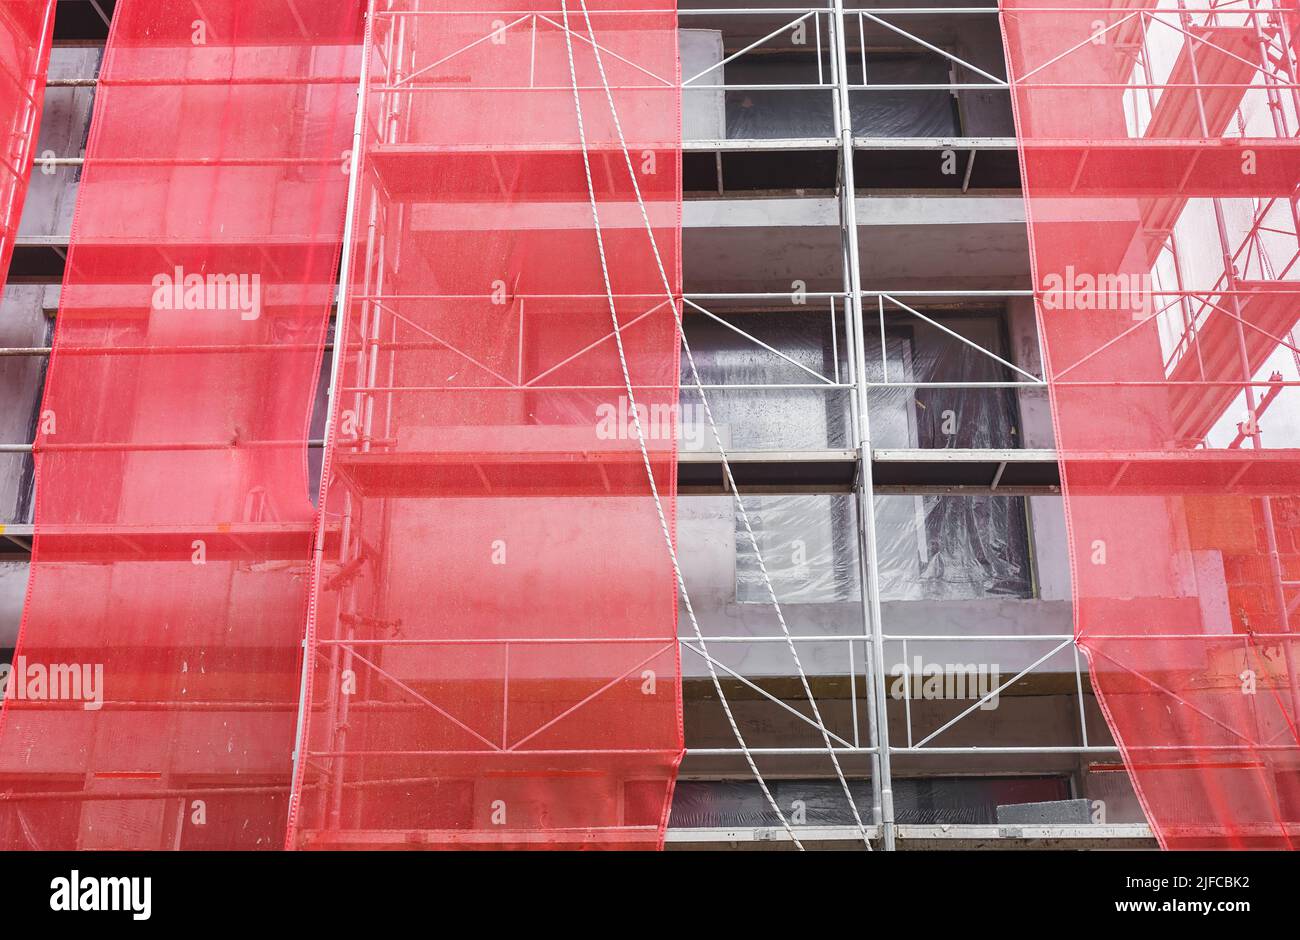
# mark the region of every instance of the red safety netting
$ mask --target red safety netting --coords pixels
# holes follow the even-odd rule
[[[0,287],[5,280],[23,207],[42,110],[54,17],[55,0],[0,0]]]
[[[120,0],[105,56],[79,197],[37,442],[36,536],[27,602],[0,733],[0,843],[11,849],[280,848],[284,837],[312,532],[307,465],[308,424],[343,236],[349,150],[359,72],[362,13],[358,0],[315,0],[307,17],[277,0],[167,0]]]
[[[1040,323],[1062,464],[1073,563],[1077,634],[1090,662],[1092,682],[1148,817],[1165,848],[1293,847],[1300,822],[1300,672],[1296,639],[1300,581],[1300,354],[1294,331],[1300,316],[1300,248],[1296,236],[1296,201],[1300,178],[1300,94],[1297,90],[1297,15],[1294,0],[1186,4],[1184,9],[1135,0],[1107,5],[1004,0],[1002,16],[1014,91]]]
[[[682,740],[674,575],[663,529],[673,530],[679,345],[675,309],[680,289],[680,114],[675,6],[617,0],[536,0],[504,13],[482,0],[401,0],[372,14],[362,162],[345,326],[325,484],[326,520],[343,534],[316,572],[308,647],[313,658],[291,847],[655,847],[661,844]],[[605,287],[570,70],[571,53],[601,232],[631,382],[665,516],[661,526],[629,408]]]

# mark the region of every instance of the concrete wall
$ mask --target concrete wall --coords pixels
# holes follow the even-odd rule
[[[856,200],[863,285],[866,289],[893,290],[926,289],[1020,289],[1028,286],[1028,252],[1023,201],[1018,195],[905,195],[861,196]],[[684,273],[688,289],[697,292],[754,291],[790,291],[792,280],[803,280],[810,291],[842,289],[837,201],[831,197],[790,197],[687,200],[683,214]]]

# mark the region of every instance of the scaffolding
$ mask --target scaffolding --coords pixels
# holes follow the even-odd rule
[[[815,145],[832,147],[841,178],[836,199],[841,217],[841,270],[845,273],[841,289],[806,292],[803,299],[826,304],[837,355],[831,375],[806,376],[813,381],[801,384],[764,382],[757,390],[793,390],[808,385],[843,395],[858,416],[867,412],[864,395],[873,388],[917,387],[1042,388],[1041,379],[1005,362],[995,351],[980,352],[1020,374],[1019,379],[991,383],[917,383],[890,377],[888,361],[882,361],[879,381],[857,380],[869,374],[864,352],[866,334],[878,326],[883,330],[885,309],[895,310],[943,329],[924,313],[924,303],[998,301],[1032,294],[1027,290],[888,290],[865,291],[853,273],[859,265],[854,237],[853,154],[905,148],[939,157],[954,145],[965,154],[961,188],[970,185],[976,155],[986,149],[1006,150],[1007,141],[973,139],[874,139],[855,135],[847,114],[850,90],[877,90],[864,81],[852,83],[846,37],[853,22],[860,33],[869,17],[861,12],[824,8],[752,11],[744,9],[681,11],[681,15],[733,18],[775,14],[789,18],[788,27],[813,20],[815,43],[830,79],[814,85],[837,101],[835,136]],[[849,447],[839,450],[774,451],[770,449],[729,452],[728,461],[736,482],[746,493],[855,492],[859,506],[868,506],[877,493],[1054,493],[1057,486],[1055,454],[1041,450],[945,450],[874,449],[865,431],[853,431]],[[801,646],[833,642],[846,656],[854,728],[851,737],[831,732],[846,761],[859,756],[879,768],[879,722],[870,717],[886,678],[879,649],[884,644],[922,644],[951,637],[918,637],[872,631],[865,621],[861,635],[847,639],[797,635],[793,641]],[[685,293],[688,308],[707,318],[720,318],[715,311],[758,306],[778,312],[793,303],[790,291]],[[683,453],[678,472],[683,493],[726,493],[722,461],[715,453]],[[115,529],[103,533],[96,549],[85,533],[46,527],[41,537],[74,539],[102,554],[99,558],[142,545],[142,539],[176,539],[175,533]],[[871,833],[887,845],[895,829],[888,806],[888,777],[882,770],[869,773],[873,781]],[[778,150],[790,145],[806,149],[808,141],[688,141],[687,151],[742,154]],[[248,539],[273,535],[288,544],[301,536],[302,525],[275,526],[273,534],[257,523],[234,523],[211,534],[246,544]],[[1105,745],[1049,744],[1000,747],[991,742],[984,749],[994,755],[1115,753]],[[789,714],[790,706],[718,658],[713,663],[725,677]],[[825,749],[794,746],[753,747],[756,755],[825,761]],[[692,747],[687,757],[731,762],[740,757],[738,747]],[[1058,648],[1064,636],[1016,637],[972,634],[964,639],[1042,644]],[[893,747],[894,754],[905,757],[911,752],[946,753],[908,731],[906,747]],[[477,466],[466,487],[490,487],[499,467]],[[777,638],[708,637],[710,643],[739,647],[767,643]],[[9,526],[3,535],[21,547],[33,530],[25,526]],[[372,400],[393,391],[380,385],[345,388],[354,395],[367,394]],[[329,539],[324,550],[341,550],[337,527],[323,529]],[[703,655],[691,636],[680,640],[687,658]],[[749,90],[807,91],[809,84],[755,87]],[[705,383],[705,389],[748,391],[744,384]],[[907,89],[952,91],[966,83],[954,82]],[[875,309],[879,323],[866,326],[862,322],[867,304]],[[7,350],[10,355],[41,355],[45,350]],[[918,11],[872,12],[871,19],[892,14],[904,16]],[[1046,662],[1041,658],[1015,677],[1018,679]],[[763,341],[740,329],[745,340],[761,346]],[[60,164],[78,165],[78,158],[60,158]],[[31,448],[12,444],[6,448],[17,453]],[[1081,692],[1083,680],[1076,670],[1075,685]],[[964,11],[987,17],[990,10]],[[28,242],[34,250],[41,247],[39,240]],[[950,753],[967,752],[969,747],[954,748]],[[877,489],[875,477],[887,480]],[[863,50],[851,59],[862,62]]]
[[[706,637],[707,643],[733,647],[774,644],[833,646],[845,653],[853,733],[841,735],[787,703],[707,649],[705,642],[688,635],[678,638],[684,653],[808,727],[833,739],[833,756],[858,765],[872,783],[870,837],[891,849],[896,841],[889,767],[893,755],[985,752],[992,755],[1115,755],[1114,747],[1089,743],[1083,704],[1083,679],[1077,654],[1070,663],[1083,743],[943,748],[930,741],[1071,647],[1072,635],[1045,634],[1028,636],[962,634],[963,641],[1020,643],[1039,647],[1015,674],[926,733],[913,733],[910,692],[900,702],[905,711],[907,745],[891,747],[880,715],[888,711],[885,644],[898,645],[905,659],[910,649],[953,640],[952,635],[890,635],[881,627],[873,542],[874,475],[880,465],[894,468],[896,491],[914,493],[925,489],[916,479],[928,472],[935,490],[1022,493],[1055,491],[1054,455],[1037,451],[878,451],[871,446],[868,393],[873,388],[960,387],[978,389],[1043,388],[1043,379],[941,325],[918,308],[920,299],[971,297],[971,291],[865,290],[860,283],[853,156],[858,146],[850,106],[851,92],[880,90],[871,83],[850,81],[845,23],[855,20],[860,35],[868,19],[913,39],[875,14],[833,8],[761,11],[787,21],[706,69],[683,79],[682,87],[692,91],[829,92],[834,101],[834,145],[839,173],[841,290],[782,292],[684,293],[684,308],[720,325],[802,372],[800,383],[701,384],[706,392],[797,389],[844,395],[851,420],[850,447],[841,451],[783,452],[683,453],[677,478],[685,493],[727,492],[732,484],[754,484],[760,492],[792,492],[802,488],[846,490],[856,494],[862,539],[863,622],[861,636]],[[434,449],[404,454],[391,432],[395,401],[404,396],[437,396],[471,390],[451,384],[435,385],[394,382],[403,352],[443,347],[474,367],[489,370],[480,359],[413,322],[396,309],[400,303],[446,298],[383,292],[372,285],[397,277],[386,257],[400,258],[405,234],[387,244],[380,233],[392,231],[390,212],[401,212],[404,200],[421,197],[404,182],[413,164],[426,169],[447,164],[446,146],[410,144],[401,88],[415,76],[425,76],[499,34],[486,30],[450,52],[440,48],[420,59],[401,47],[403,28],[392,25],[383,53],[373,50],[376,61],[384,63],[370,91],[380,116],[370,119],[391,134],[359,163],[356,172],[369,192],[369,233],[357,252],[371,271],[352,299],[361,304],[362,339],[336,348],[337,364],[357,355],[356,380],[337,386],[360,425],[342,452],[339,472],[349,488],[344,507],[358,505],[368,498],[416,498],[435,492],[444,497],[496,497],[539,492],[538,487],[573,466],[574,456],[564,449],[520,453],[517,442],[492,454],[470,434],[464,447],[455,446],[454,429]],[[343,787],[375,785],[346,777],[351,764],[369,759],[417,759],[435,754],[427,750],[349,750],[351,705],[339,689],[365,646],[376,651],[423,645],[455,645],[455,641],[400,636],[393,620],[345,614],[318,642],[329,665],[319,670],[326,686],[322,704],[303,706],[321,711],[333,726],[299,760],[336,787],[332,810],[320,805],[300,838],[308,845],[378,845],[416,841],[431,843],[500,842],[491,832],[411,831],[409,827],[386,829],[357,824],[366,811],[345,797]],[[918,320],[948,334],[1008,372],[1011,378],[983,383],[935,383],[891,381],[882,343],[879,381],[869,381],[864,304],[870,299],[883,336],[887,311]],[[837,352],[828,374],[795,361],[717,313],[758,308],[776,312],[809,302],[825,302],[834,350],[844,349],[843,369]],[[704,84],[712,71],[811,21],[818,72],[815,81],[777,84]],[[756,756],[825,762],[828,749],[795,745],[752,747],[741,741],[738,747],[689,747],[687,757],[724,760]],[[582,457],[583,472],[599,475],[613,495],[626,491],[626,463],[615,454],[595,452]],[[517,30],[535,38],[537,29],[558,29],[563,10],[504,13],[497,30]],[[409,707],[434,710],[450,721],[449,713],[379,666],[374,653],[359,662],[379,676],[378,687],[398,687],[414,700]],[[491,391],[506,396],[530,392],[554,367],[527,381],[522,370],[512,377],[495,370]],[[361,543],[356,542],[326,568],[342,579],[358,569]],[[519,308],[521,345],[526,306],[556,301],[554,296],[521,292],[509,295]],[[694,141],[692,151],[748,150],[747,141]],[[758,10],[679,10],[680,16],[752,17]],[[493,647],[576,641],[553,636],[548,639],[478,640]],[[417,9],[389,13],[396,22],[457,15]],[[545,385],[546,391],[617,393],[622,387]],[[492,172],[509,176],[514,158],[507,147],[484,150],[504,162]],[[971,83],[904,85],[906,91],[950,91]],[[974,297],[1029,297],[1031,290],[975,291]],[[411,84],[408,96],[439,93],[438,86]],[[965,163],[963,190],[972,176],[975,149]],[[807,472],[814,467],[836,477],[819,483]],[[866,722],[858,721],[859,668]],[[529,86],[495,89],[525,93],[539,87],[530,81]],[[418,344],[400,334],[413,328],[421,333]],[[1005,80],[973,85],[1006,90]],[[366,545],[364,551],[384,555],[383,546]],[[753,150],[772,148],[773,144],[755,140]],[[823,32],[830,61],[823,67]],[[468,161],[474,156],[457,150],[453,156]],[[586,837],[597,841],[609,835],[597,832]],[[566,492],[562,476],[554,494]],[[514,488],[530,474],[523,490]],[[984,70],[955,59],[978,73]]]
[[[1074,558],[1076,631],[1143,808],[1165,847],[1293,847],[1299,687],[1295,664],[1289,511],[1297,469],[1297,438],[1275,403],[1300,381],[1292,332],[1300,316],[1296,199],[1300,113],[1294,45],[1295,9],[1290,4],[1188,4],[1182,2],[1107,9],[1007,4],[1003,14],[1012,69],[1044,346],[1047,351]],[[1102,471],[1074,454],[1114,454],[1132,450],[1145,458]],[[1141,586],[1126,581],[1133,558],[1156,557]],[[1063,106],[1089,117],[1089,138],[1067,139],[1074,126]],[[1225,593],[1219,605],[1210,602],[1216,582]],[[1155,745],[1169,752],[1159,759],[1144,753]]]
[[[746,675],[749,650],[787,643],[783,636],[707,634],[708,651],[686,632],[677,639],[688,678],[687,752],[682,777],[731,778],[742,768],[740,747],[691,741],[700,666],[716,668],[725,686],[809,732],[826,732],[851,778],[870,780],[868,836],[881,847],[963,840],[969,844],[1127,844],[1149,837],[1144,826],[1048,826],[1039,831],[957,825],[947,830],[900,823],[893,801],[896,782],[943,759],[986,770],[1049,757],[1101,762],[1120,756],[1096,713],[1091,681],[1072,632],[894,632],[879,593],[878,500],[892,496],[1048,496],[1060,492],[1059,454],[1048,447],[884,447],[872,424],[882,392],[1044,393],[1043,345],[1015,356],[950,330],[932,312],[948,304],[1042,303],[1044,286],[994,289],[919,288],[866,274],[860,234],[871,223],[871,173],[898,156],[928,165],[956,160],[957,173],[935,178],[968,194],[1017,143],[1010,137],[872,137],[853,111],[870,94],[1031,94],[1034,78],[956,56],[926,32],[938,20],[997,21],[997,8],[862,7],[836,2],[814,7],[680,9],[681,25],[745,23],[720,61],[681,80],[686,94],[819,95],[827,100],[828,133],[797,138],[719,137],[682,141],[683,159],[710,168],[717,196],[725,196],[772,152],[830,157],[840,283],[807,290],[692,291],[689,272],[682,299],[687,334],[706,322],[740,337],[791,376],[787,382],[701,382],[708,394],[808,392],[841,402],[847,434],[832,447],[729,446],[725,461],[707,449],[681,452],[672,481],[682,496],[743,494],[847,494],[853,502],[861,628],[853,634],[813,632],[791,638],[810,655],[833,649],[838,665],[812,681],[820,701],[844,704],[818,723],[768,676]],[[1265,449],[1263,431],[1300,379],[1269,375],[1295,324],[1297,83],[1294,40],[1264,6],[1166,9],[1147,3],[1075,11],[1105,22],[1110,77],[1073,88],[1114,90],[1124,97],[1128,125],[1107,138],[1023,137],[1025,167],[1041,193],[1115,196],[1114,171],[1139,152],[1150,156],[1152,178],[1178,180],[1177,194],[1150,180],[1135,180],[1119,194],[1141,206],[1132,228],[1157,282],[1148,289],[1164,340],[1163,372],[1133,379],[1174,389],[1180,452],[1152,448],[1067,454],[1070,485],[1119,493],[1147,488],[1178,459],[1192,466],[1175,490],[1190,497],[1235,493],[1259,495],[1272,530],[1273,499],[1291,494],[1296,467],[1287,447]],[[359,339],[333,347],[335,389],[358,423],[357,445],[335,455],[357,491],[397,484],[465,499],[529,489],[552,474],[574,473],[573,458],[560,452],[489,454],[472,438],[459,451],[445,441],[417,456],[429,475],[393,474],[391,419],[396,397],[454,392],[454,386],[397,382],[400,355],[447,348],[443,337],[401,338],[389,295],[366,286],[353,297],[371,312]],[[370,647],[401,649],[400,624],[360,616],[321,634],[323,704],[331,729],[297,756],[314,794],[318,822],[333,812],[336,826],[311,826],[306,838],[361,845],[408,843],[417,836],[338,825],[344,805],[350,705],[332,684],[359,662],[393,687]],[[923,712],[912,681],[895,697],[891,664],[956,640],[968,650],[1019,649],[1010,679],[944,713]],[[396,147],[351,161],[349,183],[362,275],[392,277],[398,248],[378,235],[385,214],[415,194],[386,184],[385,170],[422,157]],[[1010,743],[996,724],[949,747],[953,727],[979,721],[983,704],[1032,681],[1062,694],[1075,720],[1067,736]],[[886,331],[898,318],[949,335],[997,372],[989,381],[915,380],[892,367]],[[824,309],[833,353],[821,369],[796,360],[738,321],[752,312],[805,314],[814,304]],[[360,89],[399,143],[405,114],[397,87],[428,65],[395,29],[382,35],[383,82]],[[155,544],[183,548],[194,532],[110,527],[101,532],[41,526],[40,537],[106,560]],[[806,80],[787,82],[724,81],[709,77],[767,51],[800,28],[808,35]],[[1213,283],[1196,282],[1178,251],[1180,218],[1208,198],[1224,261]],[[219,524],[204,536],[210,551],[296,549],[311,526],[249,520]],[[947,81],[875,81],[871,57],[882,36],[945,60]],[[827,751],[816,738],[746,748],[776,775],[827,774]],[[326,578],[346,584],[358,569],[360,538],[343,523],[317,529]],[[767,842],[791,838],[780,825],[669,831],[668,843]],[[614,489],[638,487],[640,460],[606,454],[584,461],[581,470]],[[1249,137],[1260,163],[1245,189],[1223,196],[1222,178],[1241,158],[1236,136]],[[506,31],[563,30],[559,7],[502,14]],[[1256,96],[1265,100],[1272,133],[1242,134],[1243,109]],[[34,268],[58,262],[59,239],[19,241]],[[830,825],[800,833],[805,843],[851,843],[858,827]],[[1295,581],[1275,566],[1270,576],[1290,612],[1300,600]],[[1088,32],[1039,60],[1067,63],[1071,54],[1096,48]],[[403,705],[379,699],[361,707],[395,711],[428,708],[408,683]],[[1224,379],[1226,341],[1240,342],[1241,377]],[[19,523],[0,532],[22,554],[34,528]],[[1243,228],[1223,200],[1250,199],[1249,218]],[[523,375],[501,377],[502,395],[528,393]],[[1224,415],[1245,400],[1245,418],[1225,430]],[[3,355],[43,357],[48,348],[12,348]],[[342,366],[359,353],[369,363],[351,376]],[[1226,640],[1248,656],[1250,633]],[[395,23],[436,12],[392,13]],[[7,444],[7,453],[29,453],[31,444]],[[547,298],[519,296],[522,310]],[[1045,6],[1024,16],[1058,14]],[[621,160],[615,147],[597,157]]]
[[[13,250],[25,194],[26,167],[31,163],[41,112],[42,79],[46,71],[54,20],[53,4],[0,8],[0,83],[0,113],[5,114],[5,122],[0,128],[0,212],[0,273],[6,272]]]

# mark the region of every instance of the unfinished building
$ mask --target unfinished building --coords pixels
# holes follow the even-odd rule
[[[1300,466],[1297,462],[1300,146],[1299,16],[1291,0],[938,3],[543,2],[446,4],[429,0],[254,1],[62,0],[0,5],[8,175],[0,175],[0,266],[12,252],[0,315],[0,642],[11,661],[0,746],[0,843],[12,848],[792,847],[1291,847],[1300,818],[1299,682],[1291,621],[1300,602]],[[88,666],[76,695],[51,695],[54,668]]]

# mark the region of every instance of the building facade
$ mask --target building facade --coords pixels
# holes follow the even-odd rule
[[[531,397],[523,373],[563,350],[546,336],[545,293],[502,282],[518,328],[502,326],[482,347],[519,344],[511,408],[439,416],[437,444],[403,437],[402,425],[445,408],[419,376],[445,370],[446,335],[400,333],[407,311],[357,316],[352,334],[376,365],[342,377],[350,352],[278,362],[282,381],[316,386],[305,474],[314,499],[332,424],[355,397],[362,446],[326,466],[326,500],[459,499],[475,545],[523,519],[550,533],[574,520],[575,538],[627,524],[589,505],[598,488],[626,497],[614,469],[569,485],[550,510],[510,500],[547,471],[473,459],[490,446],[471,434],[458,446],[452,425],[585,422],[657,482],[676,528],[670,565],[648,497],[619,557],[581,556],[584,570],[538,562],[507,591],[571,594],[568,615],[610,619],[644,601],[636,589],[594,596],[639,574],[691,599],[676,612],[677,650],[641,659],[679,673],[685,746],[667,819],[666,847],[1140,847],[1179,844],[1179,825],[1218,806],[1220,838],[1288,841],[1300,814],[1289,625],[1300,579],[1293,408],[1297,369],[1297,89],[1294,9],[1264,4],[937,5],[912,2],[799,6],[691,0],[633,26],[647,61],[680,59],[680,144],[664,145],[676,100],[624,113],[631,158],[680,159],[680,222],[671,172],[631,198],[612,181],[629,149],[581,143],[593,211],[608,172],[608,212],[639,203],[665,255],[612,240],[608,265],[652,294],[680,268],[680,324],[692,356],[678,365],[672,319],[620,346],[629,395]],[[321,659],[305,730],[294,659],[265,659],[257,670],[289,676],[294,695],[270,694],[268,734],[296,729],[295,782],[319,788],[297,808],[303,839],[363,848],[458,826],[437,813],[378,823],[365,776],[402,778],[410,741],[373,716],[403,704],[377,692],[350,718],[342,673],[380,667],[356,637],[380,624],[388,678],[419,703],[458,681],[475,712],[495,709],[485,677],[541,682],[563,657],[449,668],[403,650],[420,595],[434,608],[470,602],[433,585],[450,572],[497,617],[525,618],[443,545],[421,569],[389,577],[399,600],[372,598],[349,580],[375,548],[279,514],[276,493],[250,492],[236,509],[214,509],[202,550],[231,553],[220,602],[241,613],[317,578]],[[108,298],[114,255],[78,248],[94,275],[67,274],[69,242],[114,3],[60,0],[31,181],[4,292],[0,469],[0,647],[17,648],[34,536],[47,540],[54,563],[92,565],[77,590],[103,591],[102,623],[142,585],[131,558],[192,549],[193,519],[166,549],[166,512],[137,532],[34,519],[33,450],[50,407],[41,398],[66,275],[101,328],[134,300]],[[519,204],[584,214],[587,190],[521,197],[518,178],[551,171],[508,153],[527,116],[502,122],[503,153],[464,163],[418,149],[427,120],[468,140],[484,128],[422,108],[401,90],[458,52],[429,38],[433,3],[384,9],[367,33],[365,159],[345,158],[328,197],[353,206],[341,280],[360,311],[385,283],[437,283],[440,303],[460,276],[422,259],[440,251],[477,276],[477,252],[536,222],[530,256],[555,265],[570,248]],[[162,783],[97,779],[85,757],[119,730],[24,779],[9,758],[0,769],[19,792],[72,793],[34,823],[21,808],[7,818],[7,842],[93,829],[76,847],[113,846],[113,826],[136,827],[150,847],[207,848],[213,830],[186,824],[197,792],[210,813],[239,818],[250,803],[290,812],[282,753],[249,747],[238,770],[212,768],[203,749],[168,755]],[[479,37],[459,23],[460,47],[517,46],[536,91],[549,53],[563,64],[561,13],[530,4]],[[284,160],[355,154],[351,121],[319,127],[328,105],[313,97]],[[366,457],[387,438],[396,455],[460,449],[465,471],[422,477]],[[490,793],[415,785],[408,799],[491,814]],[[337,93],[359,62],[317,53],[303,72]],[[295,303],[328,306],[336,281],[317,258]],[[399,511],[385,522],[411,545],[436,538],[433,521]],[[282,560],[274,539],[341,555],[333,568]],[[149,198],[142,179],[120,178],[134,196],[102,211],[105,232]],[[496,215],[476,186],[497,178],[514,214]],[[613,39],[605,88],[632,89]],[[1258,142],[1259,171],[1225,176],[1245,158],[1236,137]],[[432,189],[463,218],[421,220]],[[148,108],[123,75],[108,86],[125,107]],[[1061,377],[1078,361],[1107,362],[1078,387]],[[659,758],[627,773],[651,789],[665,773]],[[159,503],[156,478],[112,498]],[[221,689],[209,720],[224,721],[243,707]],[[347,775],[348,735],[375,735]],[[168,267],[183,282],[186,239],[175,237]],[[180,459],[166,465],[178,480],[213,472]],[[270,252],[280,231],[250,234],[248,251]],[[251,844],[278,848],[285,835],[272,825]],[[626,615],[672,620],[673,602]],[[226,179],[201,167],[184,191]],[[610,363],[565,385],[604,382]],[[1089,438],[1087,415],[1115,433]],[[281,587],[249,587],[275,570]],[[672,709],[654,717],[672,738]],[[307,170],[299,188],[330,182]],[[111,381],[149,382],[124,368]],[[316,42],[333,24],[302,28]],[[607,732],[622,712],[592,720]]]

